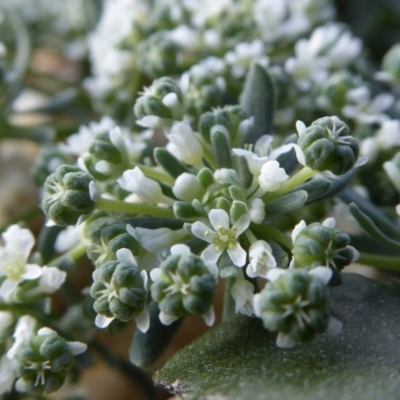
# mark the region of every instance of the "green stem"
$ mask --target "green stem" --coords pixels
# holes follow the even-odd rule
[[[235,316],[235,303],[234,299],[231,294],[231,289],[233,285],[235,282],[235,277],[229,277],[225,279],[224,297],[223,310],[223,321],[226,321],[230,319]]]
[[[138,166],[145,176],[151,179],[153,179],[169,185],[173,186],[175,182],[174,178],[167,174],[162,171],[158,170],[153,167],[149,167],[141,164],[136,164],[136,166]]]
[[[274,240],[290,250],[293,246],[291,238],[282,232],[270,225],[260,224],[251,224],[251,230],[258,233],[270,238]]]
[[[146,204],[129,203],[127,202],[107,199],[101,198],[96,205],[96,209],[101,210],[115,212],[123,212],[129,214],[141,214],[165,218],[173,218],[174,216],[173,210],[169,208],[162,208]]]
[[[60,264],[63,260],[67,259],[71,259],[75,262],[86,254],[87,246],[85,243],[80,243],[62,255],[52,260],[48,265],[49,266],[56,266]]]
[[[282,196],[292,191],[312,177],[317,173],[308,167],[303,167],[301,170],[284,183],[283,183],[279,189],[273,192],[266,193],[262,198],[265,202],[277,199]]]
[[[374,254],[366,253],[360,253],[359,260],[358,258],[357,263],[368,265],[380,269],[396,271],[400,271],[400,256],[386,256]]]

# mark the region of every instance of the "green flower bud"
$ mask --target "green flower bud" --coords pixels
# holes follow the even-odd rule
[[[63,164],[73,164],[74,162],[73,158],[63,152],[57,147],[53,145],[46,145],[41,148],[41,151],[34,164],[31,170],[31,173],[33,180],[37,186],[42,187],[47,177],[56,170],[57,167]]]
[[[400,83],[400,44],[398,43],[391,47],[384,57],[382,63],[382,68],[385,72],[389,73],[390,76],[395,82]]]
[[[134,108],[134,113],[137,119],[142,119],[146,117],[157,117],[166,120],[170,120],[171,125],[173,119],[180,119],[179,116],[180,113],[178,109],[182,103],[182,94],[179,85],[172,79],[168,77],[162,77],[161,79],[155,80],[151,86],[145,89],[144,93],[136,101]],[[175,102],[168,102],[168,100],[175,100]]]
[[[147,297],[147,291],[145,287],[145,272],[141,273],[136,265],[130,262],[116,260],[118,261],[110,261],[104,264],[93,273],[94,282],[91,287],[90,294],[95,300],[93,307],[98,314],[111,319],[116,318],[125,322],[129,321],[138,316],[145,306]]]
[[[311,269],[318,266],[328,266],[335,270],[341,271],[343,268],[351,263],[354,257],[354,250],[350,245],[350,239],[349,235],[334,227],[333,219],[328,219],[323,224],[317,223],[313,223],[305,227],[298,233],[293,242],[293,247],[292,251],[295,268],[302,268]]]
[[[92,181],[94,185],[93,177],[84,172],[77,167],[68,165],[60,165],[53,174],[49,175],[45,182],[44,187],[49,196],[44,199],[42,203],[43,210],[47,217],[53,221],[58,225],[62,226],[75,225],[82,216],[85,216],[93,211],[95,205]]]
[[[138,249],[138,242],[126,231],[126,223],[112,223],[93,233],[91,238],[92,240],[91,244],[87,250],[88,256],[97,266],[101,265],[109,261],[117,260],[116,254],[119,249],[126,248],[130,249],[134,254],[136,249]]]
[[[341,175],[349,171],[356,163],[359,153],[359,146],[357,140],[348,135],[349,129],[345,123],[336,118],[324,117],[313,122],[312,125],[300,133],[298,144],[305,156],[305,163],[309,168],[319,171],[329,171],[336,175]]]
[[[167,259],[162,262],[158,271],[159,275],[152,284],[151,291],[152,298],[159,303],[159,307],[162,313],[178,317],[194,314],[203,314],[207,312],[213,303],[216,286],[216,276],[217,270],[213,271],[211,267],[207,266],[201,258],[189,252],[184,254],[176,254],[170,255]],[[150,277],[154,278],[153,271]]]
[[[96,135],[94,140],[84,157],[84,163],[90,174],[97,180],[104,180],[120,176],[124,170],[122,163],[124,158],[120,150],[113,143],[110,137],[110,132],[104,132]]]
[[[245,111],[239,106],[225,106],[224,108],[211,111],[205,113],[200,116],[199,125],[199,131],[205,139],[209,142],[211,141],[210,133],[213,126],[218,125],[224,126],[229,131],[232,143],[238,135],[244,136],[247,132],[248,126],[248,117]]]
[[[315,333],[320,333],[327,330],[330,316],[328,301],[328,289],[323,280],[316,276],[305,271],[297,270],[287,270],[279,278],[272,282],[268,283],[260,294],[255,296],[254,303],[255,312],[262,320],[265,328],[271,331],[277,331],[289,337],[292,344],[308,341],[312,339]]]
[[[157,77],[169,74],[173,74],[179,70],[179,54],[180,50],[178,45],[169,38],[168,32],[164,31],[159,31],[152,34],[147,38],[141,41],[137,45],[137,55],[136,59],[139,70],[147,76],[153,79]]]
[[[39,331],[37,336],[32,336],[28,339],[23,340],[16,349],[15,354],[12,360],[12,365],[16,374],[21,380],[27,392],[38,394],[43,393],[50,393],[56,391],[62,386],[74,363],[74,354],[77,354],[71,344],[51,330],[46,331],[41,333]]]

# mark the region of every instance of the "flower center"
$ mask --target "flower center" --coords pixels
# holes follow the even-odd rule
[[[10,280],[16,281],[20,280],[22,275],[26,272],[25,269],[25,260],[23,256],[19,254],[8,254],[2,259],[3,265],[3,270],[7,276]]]
[[[169,276],[173,282],[174,283],[164,290],[164,293],[169,294],[179,293],[179,292],[183,295],[187,295],[189,294],[189,290],[190,284],[183,281],[183,280],[179,274],[175,273],[170,273]]]
[[[103,283],[106,287],[106,288],[99,291],[99,292],[101,296],[100,298],[102,299],[102,298],[106,297],[108,302],[110,302],[114,297],[117,298],[118,298],[118,292],[113,284],[112,280],[111,283],[103,282]]]
[[[283,317],[285,318],[292,315],[296,318],[298,324],[302,328],[307,324],[311,322],[310,318],[304,308],[308,306],[310,302],[309,300],[303,300],[300,294],[293,303],[283,305],[282,307],[285,311]]]
[[[36,370],[36,375],[35,386],[42,385],[44,385],[45,381],[45,371],[51,369],[50,361],[40,362],[36,362],[28,361],[26,367],[25,365],[25,369],[30,370]]]
[[[237,242],[236,238],[237,234],[237,228],[234,226],[230,229],[223,228],[222,226],[219,226],[217,231],[217,235],[218,235],[215,240],[215,248],[217,252],[226,248],[233,249]]]

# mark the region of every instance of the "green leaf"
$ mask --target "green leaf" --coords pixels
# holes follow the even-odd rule
[[[350,203],[349,208],[351,213],[358,222],[364,231],[370,236],[378,242],[391,248],[395,250],[400,250],[400,242],[393,239],[384,234],[366,214],[362,212],[358,206],[354,203]]]
[[[249,133],[245,139],[245,143],[251,143],[253,144],[263,135],[272,133],[272,126],[274,109],[275,97],[273,83],[267,71],[260,64],[253,64],[246,78],[244,89],[240,97],[240,104],[250,117],[254,117],[253,125]]]
[[[325,178],[321,177],[317,177],[310,180],[299,186],[298,189],[304,190],[308,193],[307,204],[315,200],[319,200],[323,196],[328,193],[332,185],[331,181]]]
[[[151,367],[158,359],[166,349],[179,329],[184,319],[182,317],[170,325],[163,325],[159,319],[159,313],[160,311],[157,303],[153,301],[150,305],[148,309],[150,316],[150,326],[148,331],[144,333],[137,329],[134,335],[133,341],[130,348],[130,361],[138,367],[146,369]]]
[[[211,132],[211,140],[213,147],[215,157],[219,168],[233,168],[231,153],[231,148],[228,136],[221,130],[216,129]]]
[[[342,332],[335,336],[324,334],[319,335],[310,343],[284,350],[275,347],[276,335],[265,331],[259,319],[239,316],[217,327],[177,354],[155,376],[155,383],[181,395],[183,399],[195,400],[209,398],[244,400],[278,400],[287,399],[294,400],[323,399],[327,400],[348,399],[373,400],[377,399],[394,400],[399,399],[400,387],[400,342],[400,288],[376,282],[355,274],[343,274],[343,285],[332,289],[330,298],[333,314],[344,324]]]
[[[264,207],[266,215],[275,215],[280,214],[287,213],[302,207],[306,203],[308,198],[308,193],[304,190],[297,190],[297,191],[290,193],[270,202],[266,203]]]
[[[159,165],[161,165],[172,177],[176,178],[185,172],[188,173],[189,171],[179,160],[166,149],[162,148],[156,148],[154,151],[154,157]]]

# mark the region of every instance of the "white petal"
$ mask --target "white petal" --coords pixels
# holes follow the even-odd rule
[[[336,224],[335,218],[331,217],[323,221],[322,225],[327,228],[331,229],[335,228]]]
[[[150,271],[150,277],[153,282],[155,282],[159,279],[162,274],[161,268],[154,268],[154,269]]]
[[[215,314],[213,306],[211,306],[202,316],[207,326],[211,326],[214,324],[215,320]]]
[[[296,123],[296,129],[300,137],[303,134],[306,129],[306,125],[301,121],[299,119]]]
[[[199,221],[197,221],[192,225],[191,229],[192,233],[197,237],[209,243],[213,243],[214,242],[217,235],[211,228],[207,226],[203,223]]]
[[[254,312],[257,317],[260,317],[261,315],[261,301],[262,297],[260,293],[258,293],[254,295],[253,300],[253,304]]]
[[[324,266],[318,266],[309,271],[309,274],[312,275],[319,277],[325,284],[328,284],[332,276],[332,272],[331,268]]]
[[[278,334],[276,343],[278,347],[283,348],[290,348],[296,345],[296,343],[293,339],[293,338],[286,334],[282,332],[279,332]]]
[[[226,211],[221,209],[212,209],[209,213],[208,217],[210,222],[212,226],[216,231],[220,227],[221,227],[225,229],[229,229],[229,217]]]
[[[207,267],[210,272],[215,278],[216,279],[218,278],[219,272],[217,265],[214,263],[206,261],[204,261],[204,265]]]
[[[102,274],[101,270],[99,269],[95,269],[92,274],[93,281],[95,282],[99,282],[101,280]]]
[[[99,315],[96,316],[95,321],[95,325],[100,328],[105,328],[115,319],[114,317],[110,318],[107,317],[99,314]]]
[[[297,159],[300,164],[304,166],[306,165],[306,162],[304,153],[300,147],[296,144],[294,144],[293,147],[295,151]]]
[[[288,271],[285,269],[279,268],[275,268],[270,270],[267,272],[267,279],[272,282],[276,281],[279,277],[286,273]]]
[[[369,158],[367,157],[359,157],[353,167],[353,168],[357,168],[366,164],[369,160]]]
[[[5,248],[11,252],[14,252],[23,256],[26,261],[35,243],[34,235],[27,229],[21,228],[17,225],[11,225],[2,235],[3,239],[5,243]]]
[[[191,253],[190,247],[184,244],[178,244],[173,246],[170,248],[171,255],[190,255]]]
[[[360,255],[358,251],[355,247],[351,246],[347,246],[347,248],[351,249],[353,253],[353,257],[352,262],[354,262],[358,260]]]
[[[135,319],[135,320],[137,327],[141,332],[146,333],[149,328],[150,324],[150,319],[149,314],[146,307],[145,307],[142,311]]]
[[[21,378],[17,380],[15,384],[15,389],[19,392],[24,393],[28,391],[28,382],[27,382]]]
[[[147,271],[144,270],[140,272],[141,277],[143,281],[143,285],[145,290],[147,291],[148,289],[148,282],[149,280],[148,276]]]
[[[37,331],[37,335],[40,336],[42,336],[51,334],[55,333],[56,335],[57,333],[56,331],[52,329],[47,327],[44,327],[42,328]]]
[[[122,248],[117,250],[116,255],[117,259],[122,262],[127,262],[135,265],[136,266],[137,266],[137,262],[135,257],[133,255],[131,250],[126,248]]]
[[[210,243],[202,253],[201,256],[205,261],[208,261],[215,264],[219,258],[223,251],[224,250],[221,250],[217,251],[214,243]]]
[[[31,280],[39,278],[42,274],[42,269],[40,266],[33,264],[27,264],[25,267],[25,273],[21,275],[21,278],[28,280]]]
[[[292,232],[291,238],[292,236],[292,241],[294,242],[297,236],[306,226],[306,224],[304,220],[301,220],[294,228]]]
[[[87,345],[83,343],[76,341],[72,342],[68,342],[68,345],[72,351],[74,355],[77,355],[82,353],[86,351],[87,347]]]
[[[250,223],[251,219],[250,215],[248,214],[243,214],[239,219],[234,225],[236,228],[236,237],[237,237],[243,233],[248,227]]]
[[[227,252],[233,263],[235,265],[239,267],[243,267],[246,263],[247,255],[246,251],[242,248],[238,242],[236,242],[233,248],[229,248],[228,247]]]
[[[19,281],[9,280],[11,279],[7,279],[1,284],[0,289],[0,297],[2,297],[4,298],[10,295],[17,287],[19,283]]]
[[[161,311],[159,315],[159,318],[162,324],[167,325],[169,325],[176,321],[176,320],[180,318],[174,315],[168,314],[167,314],[162,311]]]
[[[331,315],[329,320],[327,330],[326,332],[331,335],[335,335],[341,332],[343,325],[343,323],[333,316]]]
[[[93,181],[92,180],[89,184],[89,191],[90,197],[93,202],[97,202],[100,198],[100,192],[95,182]]]
[[[126,227],[127,232],[132,236],[140,243],[140,238],[137,231],[136,232],[136,228],[132,227],[131,225],[127,224]]]

